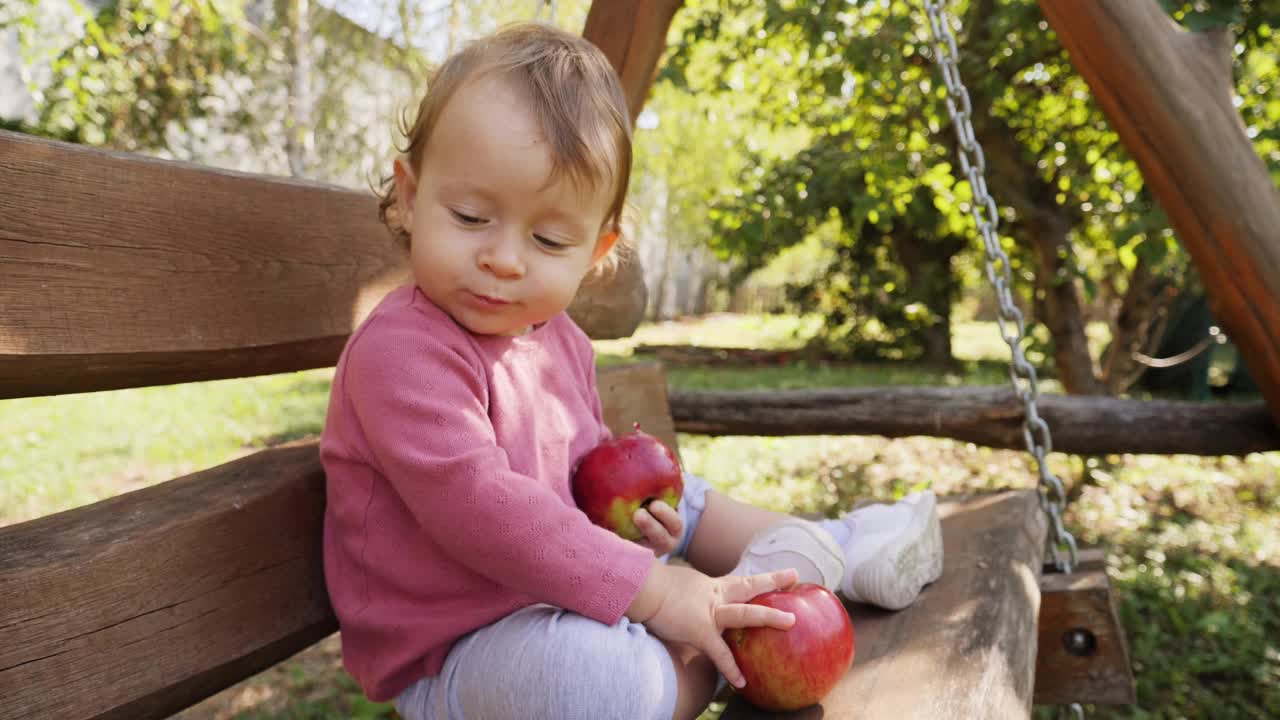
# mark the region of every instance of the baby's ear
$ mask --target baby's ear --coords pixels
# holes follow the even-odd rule
[[[407,157],[401,154],[394,162],[395,193],[400,224],[407,231],[413,223],[414,202],[416,198],[417,186],[417,180]]]
[[[606,257],[616,244],[619,237],[619,231],[615,228],[606,230],[598,237],[592,257],[592,265],[594,265]]]

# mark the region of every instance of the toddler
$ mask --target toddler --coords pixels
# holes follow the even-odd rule
[[[512,26],[467,46],[435,71],[384,191],[380,215],[406,248],[413,282],[390,293],[351,336],[337,366],[320,449],[328,480],[324,545],[326,582],[340,626],[345,666],[372,700],[393,701],[405,720],[649,719],[694,718],[707,706],[722,678],[737,687],[744,682],[721,633],[729,627],[790,627],[792,614],[746,603],[751,597],[801,581],[819,582],[853,600],[901,609],[941,572],[941,542],[932,494],[860,509],[837,520],[811,523],[739,503],[688,474],[678,512],[661,502],[636,513],[645,541],[634,544],[592,524],[574,505],[569,482],[577,460],[608,436],[597,394],[592,346],[565,312],[586,274],[607,267],[615,255],[631,163],[630,117],[617,77],[605,57],[590,42],[547,25]],[[668,553],[684,557],[688,564],[665,564]]]

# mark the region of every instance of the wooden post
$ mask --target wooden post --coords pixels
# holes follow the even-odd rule
[[[1231,36],[1225,29],[1191,34],[1178,27],[1153,0],[1039,0],[1042,10],[1121,139],[1134,158],[1204,280],[1212,311],[1235,343],[1269,405],[1273,418],[1280,424],[1280,194],[1245,133],[1240,116],[1232,105]]]
[[[684,0],[598,0],[590,7],[583,32],[584,36],[603,50],[619,74],[628,102],[633,124],[641,111],[658,66],[658,62],[666,47],[666,35],[675,12],[682,6]]]
[[[1098,547],[1080,550],[1077,566],[1071,574],[1047,573],[1040,578],[1041,605],[1039,615],[1034,704],[1065,705],[1076,702],[1106,705],[1130,705],[1137,702],[1127,643],[1106,572],[1105,554]]]
[[[599,0],[592,3],[583,32],[584,37],[602,49],[618,73],[626,96],[633,126],[642,108],[666,44],[666,35],[671,21],[682,0]],[[588,279],[569,309],[569,314],[596,339],[629,337],[643,319],[648,297],[642,266],[637,255],[632,254],[610,277]]]

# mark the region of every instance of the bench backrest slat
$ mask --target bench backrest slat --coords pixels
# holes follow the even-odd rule
[[[88,148],[0,131],[0,338],[0,399],[271,373],[332,365],[352,328],[387,291],[408,279],[402,252],[378,222],[373,195],[308,182],[239,173]]]
[[[321,639],[336,628],[324,589],[320,547],[325,482],[314,441],[300,446],[268,450],[207,471],[109,499],[90,506],[0,529],[0,720],[35,718],[162,718]]]

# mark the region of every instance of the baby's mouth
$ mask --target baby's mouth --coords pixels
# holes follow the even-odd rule
[[[502,298],[468,291],[469,294],[478,302],[482,304],[495,307],[499,307],[511,304],[511,301]]]

